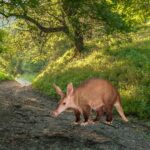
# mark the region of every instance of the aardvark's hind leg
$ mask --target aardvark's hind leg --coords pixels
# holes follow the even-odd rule
[[[96,109],[96,117],[93,121],[95,122],[100,120],[100,118],[104,113],[104,106],[102,106]]]
[[[111,124],[113,119],[112,111],[112,107],[111,106],[107,108],[106,115],[106,122],[107,124]]]

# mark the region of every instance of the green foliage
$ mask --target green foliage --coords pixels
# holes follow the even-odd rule
[[[149,99],[150,95],[150,78],[149,74],[150,68],[150,39],[147,32],[149,32],[149,28],[145,28],[143,31],[142,29],[137,33],[131,33],[126,36],[122,35],[123,40],[119,41],[120,37],[114,37],[112,36],[106,38],[110,43],[106,46],[101,47],[103,42],[99,40],[95,40],[87,42],[87,49],[89,48],[92,50],[79,56],[74,57],[74,53],[73,49],[71,49],[65,53],[62,57],[60,57],[48,65],[48,67],[34,80],[33,86],[38,89],[51,96],[56,96],[56,93],[52,87],[52,84],[55,83],[61,87],[65,92],[66,86],[71,81],[76,88],[82,81],[92,77],[99,77],[111,81],[114,86],[118,88],[121,94],[123,101],[123,105],[125,112],[129,115],[135,115],[140,118],[150,118],[150,103]],[[128,39],[126,39],[127,36],[132,38],[132,42]]]
[[[10,75],[6,74],[7,73],[1,70],[0,71],[0,81],[6,80],[10,80],[13,79]]]
[[[118,10],[117,12],[117,7],[120,3],[118,4],[113,2],[102,0],[104,1],[99,2],[95,2],[93,8],[93,15],[95,15],[95,16],[99,21],[100,19],[103,25],[103,27],[107,33],[110,33],[116,30],[125,31],[131,30],[130,29],[130,24],[128,24],[125,20],[125,18],[121,15],[120,15]]]
[[[0,77],[0,81],[4,80],[8,80],[12,79],[12,77],[6,73],[6,68],[8,64],[8,62],[4,59],[1,57],[3,55],[1,54],[7,51],[6,39],[7,35],[7,34],[4,30],[0,29]]]
[[[5,44],[6,44],[6,37],[7,35],[5,31],[0,29],[0,53],[5,52],[3,51],[7,51],[7,48]]]
[[[110,0],[80,0],[76,1],[70,0],[44,0],[40,1],[36,0],[13,0],[9,1],[0,1],[0,14],[6,18],[12,17],[13,22],[15,17],[20,20],[24,20],[21,30],[25,30],[27,26],[30,31],[37,33],[41,32],[41,36],[44,33],[48,34],[55,33],[59,32],[61,34],[62,32],[70,38],[75,47],[77,51],[81,52],[86,49],[84,49],[84,39],[94,37],[96,36],[95,33],[99,32],[101,35],[113,33],[115,31],[130,31],[131,27],[135,28],[137,24],[140,24],[147,21],[149,18],[149,11],[148,7],[149,3],[147,0],[132,0],[128,1]],[[42,37],[38,41],[40,44],[36,44],[41,48],[41,42]]]
[[[23,25],[23,21],[17,21],[12,24],[10,29],[8,30],[7,31],[7,42],[5,42],[5,46],[7,47],[7,51],[3,51],[2,56],[4,60],[9,60],[7,66],[7,71],[12,74],[14,75],[26,73],[33,73],[33,74],[38,72],[50,61],[62,55],[66,49],[70,48],[72,45],[68,39],[64,34],[46,34],[42,33],[39,31],[33,31],[28,29],[27,26]],[[19,30],[22,28],[26,29],[24,30],[26,31]],[[4,42],[3,45],[4,47]]]
[[[1,57],[0,55],[0,81],[7,80],[12,80],[13,78],[11,75],[6,72],[6,67],[7,69],[8,62],[2,58]]]
[[[64,56],[59,58],[48,66],[47,69],[42,72],[36,79],[38,82],[39,80],[39,84],[36,86],[39,86],[40,89],[40,86],[42,89],[40,90],[45,91],[50,88],[47,87],[49,87],[53,84],[51,83],[50,82],[51,78],[53,75],[53,79],[54,83],[57,79],[56,77],[55,79],[56,73],[57,75],[59,71],[61,72],[65,68],[66,64],[70,62],[72,59],[74,55],[74,52],[72,48],[71,50],[67,51],[64,55]],[[43,75],[46,75],[47,73],[47,79],[43,78],[42,79]],[[48,80],[48,84],[42,84],[43,83],[47,82]],[[49,70],[51,70],[51,74],[49,74]],[[49,93],[49,91],[46,92]],[[39,85],[41,84],[41,86]]]

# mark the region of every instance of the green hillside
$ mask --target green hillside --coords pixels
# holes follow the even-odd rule
[[[103,40],[95,39],[91,41],[86,41],[86,52],[82,54],[74,56],[75,54],[73,49],[68,50],[63,56],[58,58],[54,61],[49,64],[39,75],[33,82],[33,86],[43,92],[51,96],[56,96],[51,84],[55,83],[61,87],[65,91],[67,83],[72,82],[76,88],[82,81],[92,77],[99,77],[111,81],[114,86],[117,87],[120,92],[122,98],[124,110],[125,110],[126,114],[135,115],[140,118],[150,118],[150,63],[150,25],[146,25],[139,28],[139,32],[127,34],[125,35],[117,34],[114,36],[106,36]]]

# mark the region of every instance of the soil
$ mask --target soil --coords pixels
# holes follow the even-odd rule
[[[103,123],[103,119],[95,125],[89,125],[84,127],[79,125],[73,125],[74,116],[72,112],[68,111],[64,113],[57,118],[50,117],[50,112],[55,109],[57,104],[56,100],[50,98],[41,94],[37,91],[33,90],[31,86],[22,86],[18,83],[14,81],[4,81],[0,83],[0,150],[75,150],[91,150],[89,149],[97,150],[95,149],[102,150],[150,150],[150,126],[148,122],[140,121],[135,118],[128,117],[130,121],[127,123],[123,122],[118,115],[116,115],[112,125],[110,126]]]

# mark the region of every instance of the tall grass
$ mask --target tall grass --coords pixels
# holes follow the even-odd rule
[[[135,115],[140,118],[150,118],[150,71],[150,35],[149,37],[150,30],[149,26],[144,26],[139,32],[135,33],[130,33],[130,35],[119,35],[116,37],[111,36],[106,38],[105,42],[98,39],[91,41],[87,41],[87,47],[88,51],[83,54],[79,56],[74,57],[74,53],[73,49],[68,50],[63,56],[50,63],[44,71],[34,80],[33,85],[36,88],[51,96],[55,97],[56,95],[54,89],[52,88],[52,84],[55,83],[57,84],[65,91],[67,83],[72,82],[76,88],[82,81],[92,77],[97,77],[105,79],[111,81],[114,86],[117,87],[120,92],[122,99],[125,112],[130,115]]]

